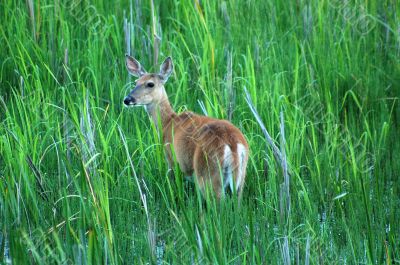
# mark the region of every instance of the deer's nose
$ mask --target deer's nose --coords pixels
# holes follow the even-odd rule
[[[125,96],[124,103],[126,105],[131,105],[135,103],[135,98],[131,97],[132,96],[127,96],[126,98]]]

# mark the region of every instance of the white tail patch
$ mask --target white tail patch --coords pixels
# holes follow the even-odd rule
[[[238,162],[239,160],[238,170],[238,174],[236,184],[236,190],[238,190],[243,180],[244,176],[243,172],[244,168],[243,168],[246,155],[246,149],[244,145],[239,143],[237,146]]]
[[[232,192],[234,187],[233,182],[233,172],[232,167],[233,161],[232,152],[229,146],[227,145],[225,145],[224,152],[224,156],[222,166],[222,172],[224,179],[223,190],[225,190],[228,186],[229,184],[229,188],[230,188]]]

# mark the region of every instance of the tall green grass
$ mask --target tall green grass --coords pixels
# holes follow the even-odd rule
[[[399,180],[400,162],[399,122],[400,64],[399,10],[396,1],[245,1],[241,0],[221,1],[131,1],[79,0],[65,1],[2,0],[0,4],[0,194],[0,263],[135,264],[193,264],[396,264],[400,262],[400,184]],[[187,109],[219,118],[228,118],[243,131],[249,143],[251,152],[243,199],[240,209],[235,198],[228,198],[220,204],[211,197],[204,200],[194,185],[185,182],[176,165],[173,178],[167,167],[159,134],[143,109],[126,109],[121,102],[131,87],[124,64],[124,54],[129,50],[150,71],[157,71],[159,62],[171,54],[175,64],[175,73],[166,86],[172,105],[178,113]],[[282,124],[285,132],[284,148],[290,170],[289,194],[283,192],[283,172],[245,100],[244,87],[248,90],[256,108],[269,132],[279,147]],[[290,199],[290,213],[282,204]]]

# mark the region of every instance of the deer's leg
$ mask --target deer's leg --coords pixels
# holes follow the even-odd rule
[[[221,180],[219,167],[216,159],[212,159],[204,153],[202,149],[199,146],[195,151],[193,160],[195,177],[197,179],[198,185],[201,191],[203,196],[205,196],[207,186],[211,186],[212,189],[217,198],[220,199],[222,189]]]
[[[172,178],[176,177],[175,176],[174,169],[174,163],[171,148],[169,143],[165,145],[165,156],[168,166],[168,170],[170,173]]]

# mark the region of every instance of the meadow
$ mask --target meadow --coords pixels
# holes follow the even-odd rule
[[[67,1],[1,0],[0,8],[0,264],[358,264],[400,264],[400,105],[400,9],[397,1],[340,0],[322,1],[246,0],[212,1],[198,0],[73,0]],[[212,196],[202,197],[195,185],[185,182],[178,166],[174,168],[175,178],[168,168],[159,133],[143,108],[124,108],[122,101],[133,85],[134,78],[129,76],[124,61],[126,52],[139,59],[148,71],[158,71],[160,62],[172,55],[176,69],[165,87],[176,113],[189,110],[230,121],[243,131],[251,150],[242,204],[238,208],[236,196],[226,198],[219,204]],[[267,130],[284,160],[278,159],[265,135]]]

